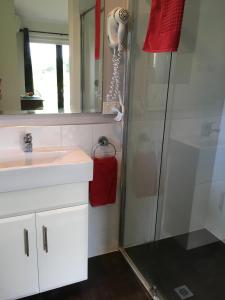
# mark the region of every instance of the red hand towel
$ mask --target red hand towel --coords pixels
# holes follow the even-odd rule
[[[143,50],[147,52],[172,52],[177,50],[179,44],[181,28],[183,15],[184,7],[185,0],[152,0],[150,17],[149,21],[147,34],[144,45]]]
[[[101,0],[96,0],[95,13],[95,60],[99,60],[100,59],[100,55],[101,33]]]
[[[104,158],[94,158],[94,171],[93,180],[90,184],[90,202],[92,206],[97,206],[115,203],[116,199],[117,174],[118,165],[115,157],[106,157]]]

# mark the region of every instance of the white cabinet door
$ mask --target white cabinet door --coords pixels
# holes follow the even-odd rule
[[[39,292],[38,281],[37,253],[36,244],[36,238],[35,215],[33,214],[24,216],[0,219],[0,299],[2,300],[19,298],[34,294]]]
[[[36,214],[37,230],[38,260],[39,266],[39,278],[40,290],[41,292],[67,285],[87,279],[88,233],[88,205],[82,205],[77,207],[61,209]]]

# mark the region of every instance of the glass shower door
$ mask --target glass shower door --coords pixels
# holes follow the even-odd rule
[[[159,178],[161,161],[163,136],[169,74],[171,54],[162,54],[156,55],[143,52],[142,48],[148,21],[148,17],[150,6],[149,1],[132,1],[133,26],[133,49],[131,65],[131,85],[129,104],[129,113],[127,145],[126,196],[126,204],[124,226],[123,244],[125,248],[144,244],[154,240],[156,218]]]

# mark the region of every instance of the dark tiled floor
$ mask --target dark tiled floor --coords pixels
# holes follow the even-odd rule
[[[48,292],[43,294],[30,297],[23,299],[30,300],[100,300],[148,300],[150,298],[139,282],[127,263],[122,256],[120,252],[115,252],[105,255],[104,255],[89,259],[89,278],[87,281],[79,283],[60,289]]]
[[[157,286],[165,300],[180,300],[173,289],[183,285],[187,285],[194,295],[190,300],[225,300],[225,244],[220,241],[206,230],[202,230],[197,232],[176,237],[162,240],[139,246],[137,246],[126,249],[128,254],[147,280]],[[191,243],[187,245],[187,238],[191,238]]]

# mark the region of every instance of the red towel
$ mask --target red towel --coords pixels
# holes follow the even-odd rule
[[[179,44],[181,28],[183,16],[184,6],[185,0],[152,0],[150,17],[149,21],[147,34],[144,45],[143,50],[147,52],[172,52],[177,50]]]
[[[115,203],[116,199],[117,176],[117,172],[118,166],[117,161],[115,157],[106,157],[104,158],[94,158],[94,171],[93,180],[90,184],[90,202],[92,206],[97,206]]]
[[[96,0],[95,13],[95,59],[98,60],[100,59],[100,54],[101,36],[101,0]]]

